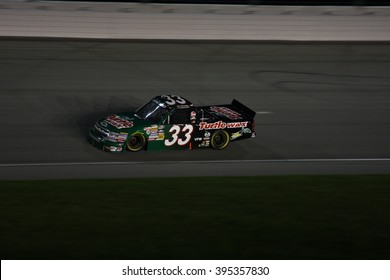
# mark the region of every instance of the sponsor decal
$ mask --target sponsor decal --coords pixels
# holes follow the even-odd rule
[[[180,109],[186,109],[191,107],[188,105],[177,105],[177,108]]]
[[[107,123],[119,129],[128,128],[132,127],[133,126],[133,122],[130,121],[120,117],[121,116],[115,115],[110,115],[102,122],[99,124],[104,125],[101,123]]]
[[[103,146],[103,149],[108,150],[112,152],[119,152],[123,150],[123,147],[109,146]]]
[[[200,141],[204,140],[200,137],[196,137],[198,138],[194,138],[194,141]]]
[[[196,115],[197,115],[195,111],[191,111],[190,115],[190,119],[191,123],[195,123],[196,121]]]
[[[212,130],[216,129],[235,128],[240,128],[247,127],[248,123],[248,121],[244,122],[235,122],[227,123],[220,121],[213,123],[201,122],[199,125],[199,130],[207,130],[212,129]]]
[[[213,123],[201,122],[199,125],[199,130],[210,129],[222,129],[226,128],[226,123],[221,121],[220,121]]]
[[[197,146],[200,148],[207,147],[209,147],[210,143],[210,141],[206,140],[205,140]]]
[[[221,115],[233,120],[235,120],[242,119],[240,114],[229,108],[225,107],[210,106],[210,110],[218,114],[219,115]]]
[[[124,143],[126,141],[128,134],[129,133],[122,133],[124,132],[119,133],[111,132],[109,136],[108,135],[108,140],[113,142]]]
[[[233,140],[242,136],[243,134],[239,131],[234,133],[233,133],[230,138],[232,140]]]
[[[156,126],[151,126],[153,127],[146,128],[144,129],[149,136],[148,139],[148,141],[155,141],[164,140],[165,138],[165,134],[163,129],[158,129],[158,127]]]
[[[146,131],[146,134],[150,135],[155,134],[153,135],[157,135],[157,134],[159,130],[161,131],[162,129],[159,129],[157,125],[153,125],[150,127],[146,127],[145,126],[144,131]]]
[[[158,136],[158,134],[156,133],[150,133],[148,139],[148,141],[153,141],[157,140]]]
[[[232,133],[231,138],[230,136],[231,140],[233,140],[242,136],[243,136],[244,133],[251,133],[251,130],[248,128],[242,128],[241,130],[234,133]]]
[[[227,123],[227,127],[230,128],[240,128],[247,127],[248,123],[248,121],[244,122],[237,122]]]

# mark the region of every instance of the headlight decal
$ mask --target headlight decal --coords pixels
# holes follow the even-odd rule
[[[129,133],[122,133],[124,132],[118,133],[114,132],[110,132],[110,134],[108,136],[108,140],[112,142],[116,142],[123,143],[126,141],[128,134]]]

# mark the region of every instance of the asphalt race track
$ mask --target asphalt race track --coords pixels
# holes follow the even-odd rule
[[[25,179],[103,177],[119,177],[225,175],[364,173],[390,173],[390,43],[337,43],[223,42],[99,41],[12,39],[2,38],[0,44],[0,179]],[[153,97],[162,94],[180,94],[198,105],[230,103],[234,97],[258,112],[256,118],[257,138],[233,143],[224,151],[205,150],[168,152],[147,152],[112,154],[97,150],[86,141],[87,130],[97,119],[113,112],[135,109]]]

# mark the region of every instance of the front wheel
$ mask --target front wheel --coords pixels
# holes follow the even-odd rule
[[[126,143],[127,149],[133,152],[137,152],[144,148],[146,143],[146,139],[144,135],[140,133],[136,133],[136,134],[130,136],[127,141]]]
[[[224,130],[219,130],[214,133],[213,134],[211,138],[211,145],[213,149],[221,150],[227,147],[230,141],[230,138],[228,133]]]

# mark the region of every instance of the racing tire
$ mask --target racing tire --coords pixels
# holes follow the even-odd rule
[[[228,133],[224,130],[219,130],[212,134],[210,141],[212,149],[220,150],[225,149],[228,145],[230,141],[230,138]]]
[[[146,140],[145,136],[143,134],[139,133],[135,133],[135,134],[130,136],[126,142],[126,146],[129,151],[133,152],[137,152],[145,148]]]

